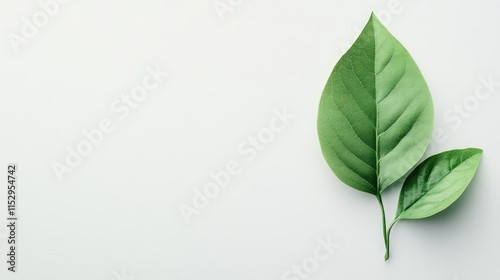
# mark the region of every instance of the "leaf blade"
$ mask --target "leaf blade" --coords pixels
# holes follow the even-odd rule
[[[432,101],[428,87],[420,71],[408,52],[389,32],[373,14],[361,34],[353,45],[339,61],[334,68],[327,82],[321,98],[318,116],[318,134],[323,154],[329,166],[339,179],[353,188],[373,194],[380,193],[410,170],[423,155],[430,139],[433,122],[433,110]]]
[[[476,148],[469,148],[460,150],[451,150],[432,156],[424,161],[414,170],[413,170],[404,183],[400,196],[395,220],[412,219],[420,219],[432,216],[444,210],[460,197],[467,187],[474,176],[480,161],[483,151]]]

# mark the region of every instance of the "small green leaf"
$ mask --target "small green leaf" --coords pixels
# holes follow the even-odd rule
[[[482,155],[483,150],[475,148],[447,151],[430,157],[424,161],[414,170],[413,170],[404,183],[400,196],[395,221],[405,219],[419,219],[431,216],[445,209],[453,203],[464,191],[474,176]]]
[[[433,124],[433,105],[428,87],[418,67],[406,49],[380,22],[373,14],[353,45],[335,66],[325,87],[320,102],[317,125],[321,148],[326,161],[339,179],[348,185],[358,190],[377,195],[409,171],[423,155],[429,142]]]

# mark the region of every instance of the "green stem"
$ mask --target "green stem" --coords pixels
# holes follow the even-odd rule
[[[390,225],[387,232],[387,241],[388,239],[387,248],[387,255],[386,255],[388,259],[389,248],[389,245],[390,235],[392,228],[394,225],[398,220],[397,217]]]
[[[389,258],[389,242],[387,228],[386,223],[386,219],[384,206],[382,200],[382,198],[380,194],[378,194],[376,195],[381,211],[382,215],[383,233],[386,250],[385,257],[384,257],[386,262]]]

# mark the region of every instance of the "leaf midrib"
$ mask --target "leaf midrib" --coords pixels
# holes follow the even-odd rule
[[[377,98],[377,83],[376,62],[376,58],[378,52],[374,51],[373,60],[374,85],[375,117],[375,146],[376,168],[376,190],[378,196],[381,192],[380,184],[379,167],[379,136],[378,132],[379,128],[379,114]],[[377,39],[375,29],[374,20],[370,20],[372,27],[374,42],[373,48],[375,49],[377,44],[376,43]],[[391,58],[388,63],[387,63],[382,70],[390,63]]]

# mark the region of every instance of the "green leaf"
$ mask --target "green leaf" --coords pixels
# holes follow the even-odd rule
[[[424,161],[414,170],[411,173],[405,181],[400,196],[395,221],[405,219],[422,219],[433,215],[445,209],[458,199],[467,187],[475,174],[483,152],[481,149],[473,148],[447,151],[430,157]]]
[[[423,155],[430,140],[433,122],[433,106],[428,87],[418,67],[408,52],[398,40],[392,36],[373,14],[353,45],[335,66],[325,87],[320,102],[317,126],[322,152],[329,166],[339,179],[353,188],[372,194],[379,194],[411,169]]]

